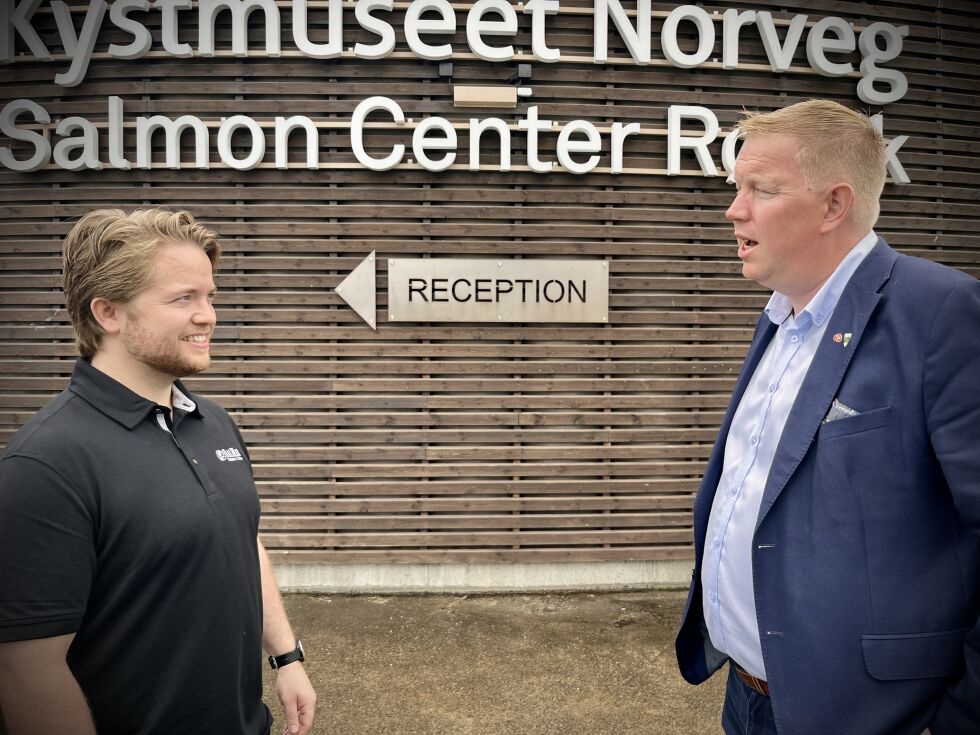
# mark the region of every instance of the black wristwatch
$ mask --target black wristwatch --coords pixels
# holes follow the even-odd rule
[[[268,659],[270,666],[274,671],[282,667],[297,661],[301,662],[305,661],[304,651],[301,641],[297,640],[295,649],[287,653],[277,656],[269,656]]]

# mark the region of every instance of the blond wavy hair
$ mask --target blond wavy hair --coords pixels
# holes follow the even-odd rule
[[[880,213],[879,201],[886,178],[886,147],[883,137],[868,117],[833,101],[815,99],[791,105],[773,112],[761,113],[746,112],[745,116],[737,125],[744,139],[775,135],[789,135],[801,144],[795,159],[807,184],[818,189],[825,188],[842,181],[853,186],[855,198],[850,217],[856,227],[867,232],[873,227]]]
[[[153,253],[162,245],[175,242],[195,244],[203,249],[212,264],[212,269],[216,268],[220,255],[220,243],[216,233],[198,222],[186,211],[171,212],[159,209],[138,210],[129,213],[116,209],[104,209],[91,212],[80,219],[66,237],[63,246],[63,288],[67,310],[74,330],[77,349],[83,358],[91,359],[99,348],[103,331],[93,315],[90,307],[92,300],[99,297],[118,303],[126,303],[147,287],[152,279]]]

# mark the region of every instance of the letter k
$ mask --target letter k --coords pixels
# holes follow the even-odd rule
[[[9,62],[13,60],[15,52],[15,33],[19,33],[37,59],[48,60],[52,58],[50,53],[32,26],[30,21],[40,4],[42,0],[23,0],[14,6],[14,0],[0,0],[0,25],[4,26],[0,34],[0,61]]]

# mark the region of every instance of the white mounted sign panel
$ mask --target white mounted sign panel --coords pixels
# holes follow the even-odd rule
[[[603,323],[608,321],[608,262],[604,260],[471,259],[444,258],[394,258],[388,260],[388,321],[430,322],[526,322]]]

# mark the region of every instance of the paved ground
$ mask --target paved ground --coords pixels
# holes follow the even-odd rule
[[[718,733],[724,677],[718,675],[702,687],[690,687],[677,675],[672,640],[684,599],[680,591],[653,591],[622,593],[545,595],[360,597],[289,595],[286,601],[290,617],[308,652],[308,670],[318,691],[319,711],[315,732],[344,735],[694,735]],[[269,671],[266,686],[267,699],[281,729],[282,720]]]

